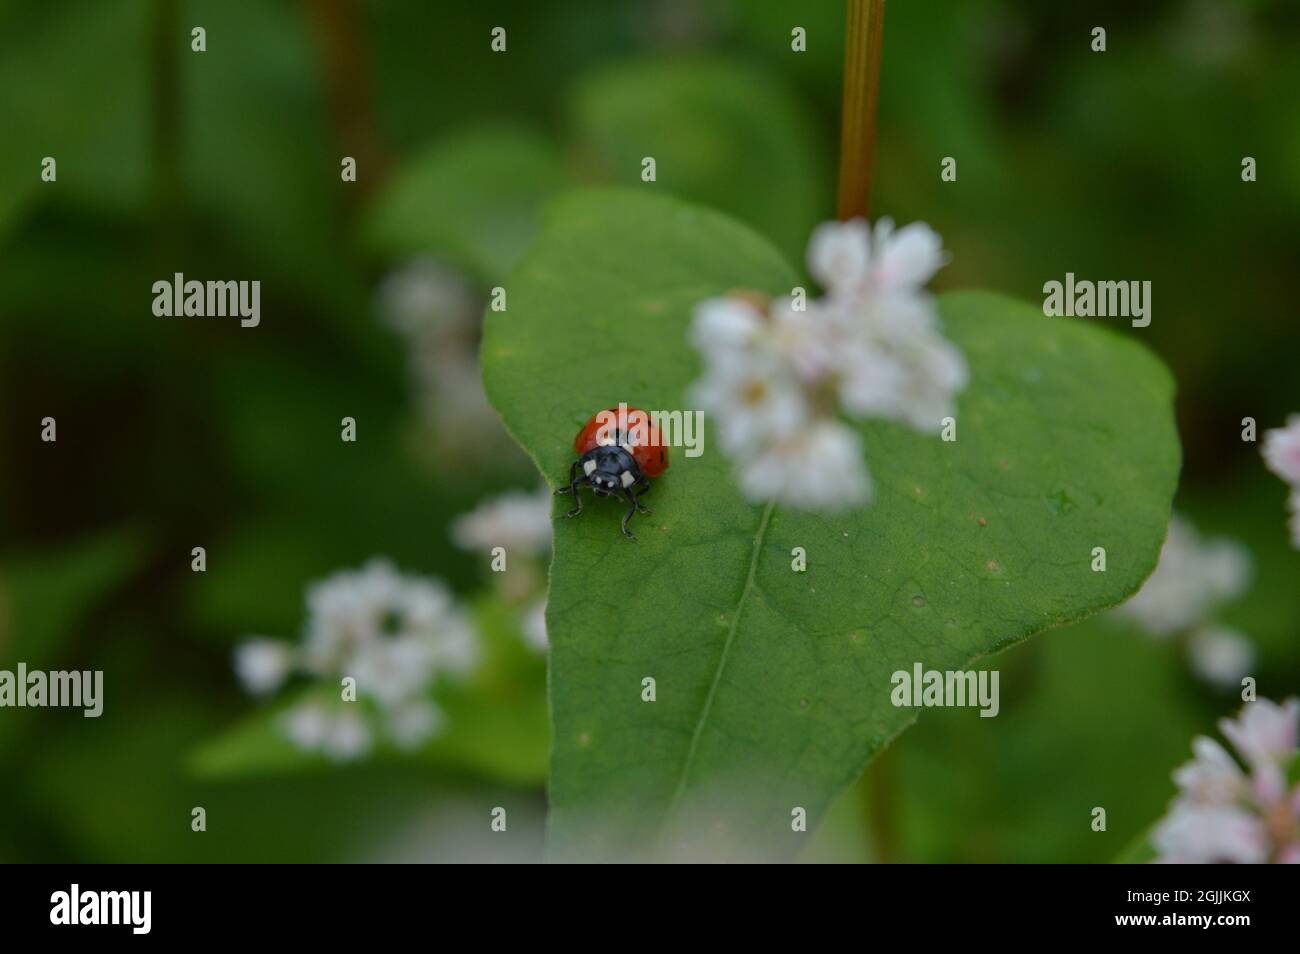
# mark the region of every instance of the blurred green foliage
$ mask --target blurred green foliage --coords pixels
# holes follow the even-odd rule
[[[830,203],[830,181],[822,172],[827,166],[824,136],[791,93],[763,72],[722,58],[680,59],[632,61],[593,73],[579,83],[570,102],[579,161],[592,180],[624,184],[641,179],[643,158],[656,159],[656,183],[682,198],[704,202],[747,222],[799,262],[808,236]]]
[[[302,859],[475,856],[490,850],[483,805],[518,805],[523,858],[540,849],[543,673],[534,658],[465,702],[477,733],[436,757],[230,778],[195,771],[197,759],[259,712],[231,677],[229,650],[246,633],[296,634],[307,583],[378,553],[447,581],[469,601],[486,599],[482,562],[450,547],[448,521],[494,491],[534,481],[514,457],[489,470],[417,453],[408,436],[415,411],[401,342],[374,319],[376,282],[416,250],[451,260],[486,290],[520,254],[544,199],[564,184],[638,181],[628,158],[657,154],[661,189],[734,213],[796,256],[810,222],[831,214],[838,124],[842,3],[765,0],[557,0],[486,5],[364,1],[0,0],[0,664],[105,669],[106,713],[0,710],[0,860]],[[1175,372],[1185,463],[1179,506],[1207,531],[1241,538],[1255,553],[1255,586],[1223,616],[1258,643],[1260,692],[1277,697],[1300,686],[1300,556],[1286,545],[1282,489],[1239,435],[1243,416],[1271,427],[1299,408],[1293,306],[1300,206],[1300,9],[1286,1],[1045,4],[1028,0],[933,0],[890,5],[886,22],[874,213],[933,224],[953,255],[939,288],[988,287],[1031,301],[1063,273],[1153,281],[1154,323],[1138,334]],[[808,857],[1022,860],[1115,857],[1172,794],[1168,772],[1236,701],[1196,684],[1177,653],[1099,619],[1006,653],[1003,717],[928,713],[872,773],[830,816]],[[154,318],[149,285],[176,272],[263,282],[262,326]],[[894,845],[877,845],[864,811],[895,788]],[[342,155],[368,156],[354,185],[338,181]],[[1111,805],[1108,834],[1088,830],[1092,805]],[[359,444],[338,442],[343,415],[359,420]],[[189,832],[190,807],[208,807],[208,833]],[[490,53],[489,29],[508,28],[509,53]],[[190,547],[208,547],[208,572],[190,573]],[[808,28],[808,53],[790,52],[791,26]],[[1108,52],[1090,52],[1089,30],[1107,25]],[[58,419],[58,443],[39,442],[43,416]],[[958,181],[939,182],[940,160],[957,157]],[[207,28],[207,53],[189,51],[193,25]],[[1244,155],[1258,159],[1259,181],[1240,181]],[[58,159],[57,183],[40,181],[42,157]]]
[[[486,285],[502,282],[534,236],[542,206],[568,181],[558,146],[548,138],[524,127],[477,125],[469,132],[445,136],[407,162],[372,206],[364,228],[368,246],[378,258],[422,253],[435,248],[441,257],[480,278]]]

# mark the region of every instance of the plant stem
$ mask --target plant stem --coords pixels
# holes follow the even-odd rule
[[[839,182],[837,217],[843,221],[858,217],[867,218],[869,210],[876,127],[876,120],[885,0],[848,0],[846,23]]]
[[[898,839],[899,788],[897,755],[891,744],[881,752],[867,769],[861,784],[862,803],[874,856],[876,863],[892,864],[898,862],[900,858]]]
[[[353,156],[358,164],[357,194],[369,193],[381,180],[386,170],[386,157],[372,104],[371,68],[362,15],[355,0],[302,0],[313,30],[320,54],[326,97],[338,147],[347,155]]]

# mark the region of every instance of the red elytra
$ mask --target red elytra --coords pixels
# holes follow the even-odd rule
[[[646,411],[624,405],[626,415],[620,420],[620,407],[602,410],[592,416],[575,438],[574,450],[580,456],[600,445],[618,444],[630,450],[637,465],[646,477],[657,477],[665,471],[669,464],[667,447],[663,442],[659,431]]]

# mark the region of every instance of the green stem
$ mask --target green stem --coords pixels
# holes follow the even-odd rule
[[[837,217],[843,221],[859,217],[866,218],[869,212],[876,127],[876,120],[885,0],[848,0],[846,27],[842,108],[841,145]]]

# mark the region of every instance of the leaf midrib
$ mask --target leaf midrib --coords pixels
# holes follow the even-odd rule
[[[665,836],[671,821],[686,790],[702,733],[706,724],[742,618],[744,606],[753,588],[763,543],[776,502],[769,502],[764,509],[760,524],[753,538],[752,551],[747,574],[708,692],[693,732],[686,756],[681,767],[677,784],[661,824],[660,839]]]

